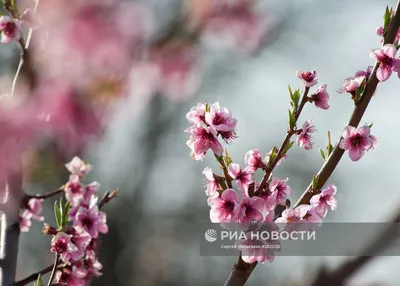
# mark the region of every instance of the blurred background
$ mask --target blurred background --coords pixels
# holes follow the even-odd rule
[[[296,201],[323,164],[318,148],[326,146],[328,129],[336,143],[354,107],[349,95],[336,93],[346,78],[372,64],[368,51],[381,45],[375,30],[382,22],[385,5],[396,6],[395,0],[297,1],[260,0],[207,0],[85,1],[63,1],[41,0],[34,21],[37,25],[32,36],[33,63],[37,74],[35,92],[38,99],[44,94],[45,110],[50,106],[57,123],[40,127],[41,131],[51,129],[51,135],[47,134],[25,150],[26,189],[29,194],[43,193],[56,189],[68,180],[68,174],[62,165],[77,154],[95,166],[86,182],[99,181],[102,191],[120,188],[119,196],[103,208],[108,214],[109,233],[102,238],[100,261],[103,265],[103,275],[92,285],[223,285],[237,257],[200,257],[196,224],[209,221],[209,209],[204,191],[202,170],[207,166],[217,170],[218,166],[209,152],[203,161],[191,160],[186,142],[189,135],[182,131],[190,126],[185,117],[190,108],[200,102],[219,102],[230,109],[237,121],[238,139],[227,148],[233,160],[243,165],[246,151],[257,147],[263,154],[280,145],[287,129],[288,83],[294,88],[303,88],[296,74],[297,70],[315,69],[320,83],[327,83],[331,107],[326,112],[308,104],[299,122],[313,119],[317,129],[314,148],[308,151],[295,147],[290,150],[288,158],[274,173],[279,178],[289,177],[289,184],[293,190],[292,202]],[[338,187],[339,210],[328,213],[327,222],[384,222],[399,208],[400,194],[396,178],[398,174],[398,130],[395,119],[400,101],[398,94],[399,79],[395,75],[379,87],[361,123],[375,123],[371,132],[380,139],[380,147],[364,156],[359,162],[353,162],[345,155],[329,181]],[[247,285],[289,285],[310,279],[322,264],[334,267],[346,257],[276,257],[275,262],[257,266]],[[18,276],[22,278],[52,263],[53,257],[49,250],[50,237],[41,234],[42,224],[34,222],[29,233],[21,235]],[[400,259],[395,257],[382,257],[376,259],[352,278],[352,285],[367,282],[380,282],[384,285],[399,285],[400,274],[397,269]],[[19,59],[18,45],[1,45],[1,60],[3,64],[4,91],[9,87]],[[44,212],[47,222],[54,223],[52,211],[53,200],[48,200]],[[21,6],[32,7],[32,1],[24,1]],[[23,87],[17,91],[21,94],[28,93]]]

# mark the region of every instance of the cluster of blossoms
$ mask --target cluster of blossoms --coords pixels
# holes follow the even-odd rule
[[[85,286],[94,277],[101,275],[100,271],[102,267],[97,258],[98,242],[99,234],[104,234],[108,232],[108,228],[106,222],[106,214],[99,210],[97,203],[98,199],[97,194],[100,186],[97,182],[93,182],[87,185],[81,184],[81,179],[92,169],[91,165],[87,164],[77,157],[65,165],[71,173],[69,180],[63,188],[68,204],[68,220],[71,224],[56,228],[46,224],[43,229],[44,234],[54,235],[51,241],[51,251],[58,255],[58,256],[64,264],[56,273],[56,281],[57,285],[66,285]],[[30,224],[30,217],[41,221],[45,220],[40,215],[43,199],[38,199],[34,198],[29,200],[28,207],[20,217],[20,225],[21,231],[28,231]]]

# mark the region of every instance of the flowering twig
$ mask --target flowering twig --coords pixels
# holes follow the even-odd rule
[[[277,155],[276,156],[270,167],[266,170],[265,174],[257,190],[258,194],[264,188],[272,172],[284,154],[287,145],[288,145],[291,138],[294,133],[294,130],[289,129],[286,136],[283,141]],[[301,102],[297,111],[296,110],[294,126],[296,124],[301,113],[304,107],[308,100],[308,95],[307,97],[310,88],[306,87],[303,94]]]
[[[356,105],[348,123],[349,126],[357,127],[361,120],[374,93],[379,82],[376,76],[376,72],[380,62],[376,62],[365,88],[360,101]],[[329,178],[335,169],[345,151],[340,148],[339,144],[336,144],[336,146],[331,154],[320,170],[317,175],[318,178],[317,189],[322,188]],[[383,45],[391,43],[395,40],[396,34],[400,26],[400,1],[398,1],[395,14],[392,19],[387,33],[384,39]],[[309,191],[312,187],[312,182],[295,205],[296,206],[303,204],[308,203],[313,195],[313,193]],[[341,136],[338,142],[342,140]]]
[[[29,200],[33,198],[40,199],[46,199],[55,196],[64,192],[64,186],[61,186],[61,187],[57,189],[41,195],[30,195],[26,194],[25,196],[25,200]]]
[[[60,255],[58,253],[55,255],[55,259],[52,270],[47,286],[51,286],[52,282],[54,279],[57,268],[58,262],[59,264],[59,259]]]
[[[302,204],[307,204],[315,193],[310,191],[321,189],[325,184],[339,162],[345,150],[341,149],[337,143],[336,146],[319,172],[314,178],[318,178],[318,180],[314,180],[303,194],[294,207],[296,207]],[[376,73],[380,63],[376,62],[367,83],[361,98],[357,103],[348,123],[349,126],[357,127],[361,120],[379,82],[377,78]],[[237,286],[244,285],[255,268],[258,262],[247,264],[239,257],[232,270],[224,286]],[[383,45],[388,44],[393,44],[397,32],[400,26],[400,0],[397,4],[396,11],[389,26],[388,33],[385,35]],[[264,187],[273,169],[272,167],[266,173],[260,185],[260,191]],[[283,147],[289,142],[290,134],[288,133],[284,140]],[[281,158],[277,157],[272,166],[275,166],[275,164]],[[282,151],[282,147],[279,151],[278,156]]]

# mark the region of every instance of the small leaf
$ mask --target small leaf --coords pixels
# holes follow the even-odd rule
[[[385,13],[383,18],[384,20],[383,30],[386,31],[390,22],[392,12],[392,8],[391,7],[390,12],[388,6],[386,6],[386,8]]]
[[[219,156],[215,154],[214,155],[215,157],[219,164],[220,163],[222,166],[224,164],[224,160],[223,155]]]
[[[294,141],[292,141],[288,143],[285,148],[283,152],[283,155],[285,155],[293,145],[294,143]]]
[[[312,189],[315,190],[319,187],[318,186],[319,176],[317,175],[313,177],[312,184]]]
[[[227,149],[225,149],[226,156],[225,157],[225,162],[226,166],[228,166],[233,162],[231,158],[228,153]]]
[[[323,159],[326,160],[325,154],[323,150],[322,149],[318,149],[320,150],[320,153]]]
[[[289,123],[290,129],[293,129],[295,126],[296,121],[295,118],[294,112],[291,112],[289,109]]]
[[[57,203],[57,200],[54,205],[54,212],[57,225],[60,230],[62,226],[61,226],[62,224],[61,211]]]
[[[62,224],[63,222],[63,227],[65,227],[67,225],[69,216],[70,204],[70,203],[68,200],[64,206],[63,215],[64,216],[63,219]]]
[[[34,286],[44,286],[43,279],[42,281],[41,274],[39,274],[37,279],[35,283],[34,282]]]

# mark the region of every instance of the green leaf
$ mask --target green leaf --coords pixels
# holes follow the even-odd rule
[[[322,149],[318,149],[320,150],[320,153],[323,159],[326,160],[325,154],[323,150]]]
[[[283,155],[285,155],[293,145],[294,143],[294,141],[292,141],[288,143],[285,147],[284,152],[283,150]]]
[[[206,112],[210,112],[210,104],[207,103],[206,106],[205,110],[206,108]]]
[[[288,85],[288,88],[290,95],[291,100],[293,97],[293,93],[291,89],[290,85]]]
[[[226,166],[228,166],[233,162],[231,158],[228,153],[227,149],[225,149],[225,154],[226,152],[225,159],[224,158]]]
[[[389,9],[387,5],[386,8],[385,13],[383,19],[384,19],[384,23],[383,27],[384,31],[386,31],[390,22],[392,9],[391,8],[389,12]]]
[[[219,156],[215,154],[214,155],[215,157],[219,164],[220,163],[222,166],[224,164],[224,160],[223,155]]]
[[[318,186],[319,176],[317,175],[313,177],[312,184],[312,189],[315,190],[319,187]]]
[[[57,225],[60,230],[62,227],[62,219],[61,210],[57,203],[57,200],[54,205],[54,212]]]
[[[69,216],[70,204],[70,203],[68,200],[64,206],[63,215],[63,227],[67,225]]]
[[[294,129],[296,121],[295,118],[294,112],[293,112],[289,110],[289,123],[290,129]]]
[[[35,283],[34,282],[34,286],[44,286],[43,279],[42,281],[41,274],[39,274],[37,279]]]

